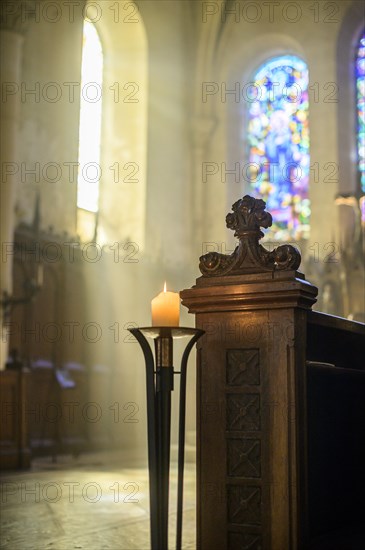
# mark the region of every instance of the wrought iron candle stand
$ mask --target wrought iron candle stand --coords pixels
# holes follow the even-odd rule
[[[145,327],[129,329],[141,346],[144,355],[146,368],[148,451],[150,498],[150,514],[151,546],[152,550],[168,550],[168,515],[169,493],[170,447],[171,419],[171,392],[174,388],[174,374],[180,374],[179,416],[178,449],[177,519],[176,536],[176,550],[181,550],[182,536],[183,480],[184,468],[185,428],[186,394],[187,362],[190,352],[197,340],[205,333],[199,329],[180,327]],[[173,362],[173,339],[187,337],[192,336],[185,349],[182,357],[180,371],[174,371]],[[151,348],[145,336],[154,339],[156,366]]]

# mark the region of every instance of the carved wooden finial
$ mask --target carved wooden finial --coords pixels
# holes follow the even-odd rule
[[[226,255],[214,252],[201,256],[199,267],[203,275],[209,277],[213,276],[232,275],[248,273],[257,273],[276,270],[298,270],[301,261],[301,257],[298,249],[290,245],[282,245],[270,252],[258,243],[264,235],[259,227],[266,228],[272,226],[272,217],[270,213],[265,211],[266,203],[261,199],[256,199],[248,195],[235,202],[232,207],[233,213],[229,213],[226,217],[226,226],[235,231],[234,235],[239,238],[239,244],[231,255]]]

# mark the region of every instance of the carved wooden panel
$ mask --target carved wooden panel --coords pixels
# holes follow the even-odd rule
[[[252,394],[248,393],[246,394],[227,394],[227,429],[230,430],[256,431],[260,429],[260,396],[257,394]]]
[[[258,439],[228,439],[227,444],[228,476],[236,476],[254,478],[261,476],[261,441]]]
[[[247,485],[228,485],[227,491],[228,499],[228,519],[230,523],[242,525],[261,525],[261,488],[257,486]]]
[[[254,349],[252,350],[227,350],[227,384],[233,386],[239,386],[243,384],[254,385],[260,384],[260,380],[259,357],[258,350]]]
[[[258,349],[227,349],[226,354],[226,447],[228,483],[226,487],[228,536],[227,545],[229,550],[253,549],[262,550],[262,494],[261,479],[262,473],[261,408],[261,387],[260,358]]]

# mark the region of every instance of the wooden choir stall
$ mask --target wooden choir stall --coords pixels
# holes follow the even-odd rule
[[[0,469],[12,469],[29,467],[31,458],[42,455],[52,456],[55,461],[58,454],[71,453],[75,456],[83,452],[112,446],[112,440],[106,416],[98,423],[89,420],[95,412],[95,405],[105,411],[110,404],[111,374],[107,366],[87,364],[81,328],[87,326],[88,319],[85,312],[85,283],[80,242],[66,234],[59,235],[54,233],[50,227],[46,232],[39,229],[39,205],[37,205],[33,225],[20,225],[15,232],[11,258],[13,262],[13,294],[2,298],[9,345],[10,357],[5,370],[0,371],[0,392],[1,406],[0,429]]]
[[[273,221],[263,201],[246,196],[234,204],[226,219],[227,227],[235,231],[239,244],[230,256],[212,252],[200,258],[201,276],[193,287],[181,292],[182,302],[196,318],[196,327],[206,332],[197,345],[197,546],[200,550],[341,550],[365,548],[365,378],[364,345],[365,325],[310,310],[316,301],[317,289],[298,271],[301,259],[297,249],[289,245],[283,245],[270,252],[258,243],[263,235],[260,229],[269,227]]]

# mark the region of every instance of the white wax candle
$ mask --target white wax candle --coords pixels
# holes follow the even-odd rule
[[[180,300],[179,292],[177,293],[166,291],[166,283],[165,283],[163,292],[159,293],[151,302],[152,320],[152,326],[179,326]]]

